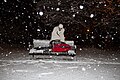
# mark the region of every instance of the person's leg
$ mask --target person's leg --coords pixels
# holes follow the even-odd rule
[[[50,43],[51,48],[56,44],[60,44],[62,42],[59,40],[52,40]]]
[[[50,42],[50,48],[54,47],[53,46],[53,44],[54,40],[53,40],[51,41]]]
[[[63,44],[67,44],[65,42],[61,42]]]

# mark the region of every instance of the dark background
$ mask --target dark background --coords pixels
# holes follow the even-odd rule
[[[65,29],[65,36],[66,40],[74,40],[76,45],[80,45],[82,47],[94,47],[104,49],[108,49],[115,48],[120,49],[120,1],[118,0],[0,0],[0,43],[4,45],[5,44],[12,44],[10,45],[17,44],[21,44],[25,46],[28,46],[28,44],[32,44],[32,40],[35,39],[45,39],[50,40],[51,34],[53,27],[61,23],[64,25]],[[43,11],[43,15],[38,14]],[[91,17],[91,15],[92,14],[95,16]],[[81,9],[80,6],[84,6]]]

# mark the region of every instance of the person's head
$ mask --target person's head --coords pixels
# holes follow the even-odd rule
[[[63,28],[63,24],[59,24],[58,28],[59,27],[61,30]]]

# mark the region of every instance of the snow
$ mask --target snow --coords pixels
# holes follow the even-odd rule
[[[119,64],[108,64],[110,63],[104,64],[104,63],[97,65],[97,64],[93,62],[92,64],[87,62],[85,63],[84,61],[84,63],[76,61],[56,61],[56,62],[53,60],[49,61],[45,60],[1,60],[0,63],[4,63],[4,66],[0,66],[0,70],[3,72],[0,72],[0,78],[3,80],[35,80],[62,80],[60,79],[67,80],[81,80],[79,79],[86,80],[119,80],[120,76],[119,78],[120,71],[119,68],[120,68]]]
[[[45,58],[46,59],[30,59],[30,57],[28,54],[29,51],[26,51],[26,49],[16,48],[10,49],[10,47],[8,48],[1,47],[0,52],[1,52],[0,61],[0,79],[3,80],[119,80],[120,78],[120,64],[119,51],[107,51],[90,48],[78,48],[77,53],[77,60],[70,60],[67,56],[66,59],[61,59],[61,56],[53,56],[49,59]],[[37,56],[40,57],[42,56]]]
[[[86,71],[87,70],[83,67],[82,66],[82,71]]]
[[[7,2],[7,0],[4,0],[4,2]]]

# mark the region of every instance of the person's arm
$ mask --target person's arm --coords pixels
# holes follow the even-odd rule
[[[56,33],[60,38],[60,32],[58,31]]]
[[[60,33],[60,38],[63,43],[65,40],[64,33],[65,29],[63,28]]]
[[[64,28],[59,32],[64,35],[65,28],[64,30]]]

